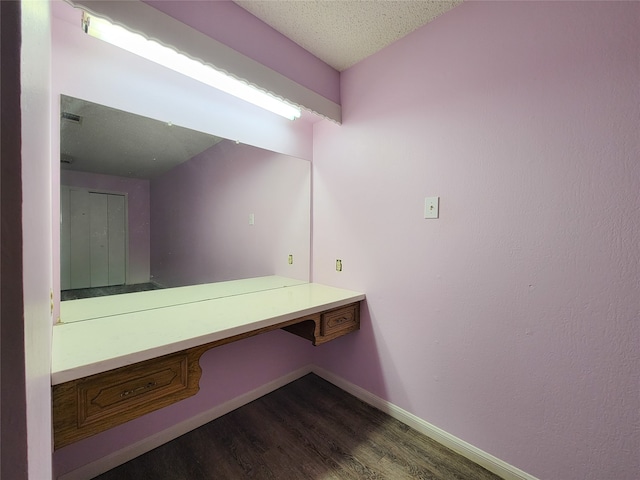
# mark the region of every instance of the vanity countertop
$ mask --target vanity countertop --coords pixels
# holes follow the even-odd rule
[[[163,299],[159,307],[149,303],[145,310],[132,311],[67,323],[63,321],[53,328],[52,363],[51,381],[55,385],[117,368],[274,325],[290,320],[363,300],[365,294],[314,283],[292,284],[292,285],[216,298],[200,299],[186,303],[182,302],[172,303],[167,301],[173,289],[148,292]],[[109,301],[101,297],[92,300],[104,303],[124,304],[123,298],[134,293],[110,297]],[[83,301],[83,308],[90,308],[91,301]],[[175,292],[186,299],[188,291]],[[193,287],[180,287],[186,290]]]

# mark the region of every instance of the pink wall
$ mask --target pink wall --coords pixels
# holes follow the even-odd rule
[[[22,33],[20,69],[21,93],[20,97],[21,119],[22,200],[21,204],[22,220],[22,270],[24,318],[14,317],[14,321],[24,326],[25,380],[27,432],[28,475],[23,478],[36,479],[51,479],[51,390],[50,386],[52,319],[49,294],[52,290],[52,246],[50,241],[52,228],[51,209],[51,63],[50,47],[51,43],[50,7],[48,2],[21,2],[21,25]],[[11,385],[11,388],[18,389],[21,385]]]
[[[340,104],[340,77],[337,71],[231,1],[190,1],[144,0],[150,5],[243,54],[308,88],[336,103]]]
[[[189,285],[277,274],[304,280],[309,280],[310,210],[310,162],[293,157],[225,140],[151,182],[151,251],[153,280],[167,286]],[[255,225],[249,225],[249,213],[254,213]],[[288,265],[288,254],[294,255],[294,265]]]
[[[363,330],[316,351],[316,363],[481,449],[541,479],[638,479],[640,456],[638,351],[639,325],[640,151],[638,131],[640,96],[640,4],[633,2],[468,2],[342,74],[343,126],[322,122],[314,127],[313,280],[367,292]],[[422,219],[424,196],[441,196],[440,220]],[[335,258],[343,259],[343,273],[334,272]]]
[[[342,74],[343,127],[322,121],[314,130],[314,280],[367,292],[362,331],[315,350],[280,331],[208,352],[203,366],[204,388],[196,397],[61,450],[54,455],[57,472],[69,471],[297,368],[314,355],[316,363],[411,412],[454,435],[542,479],[633,479],[640,466],[633,454],[640,448],[637,428],[638,390],[638,273],[638,96],[639,4],[630,2],[468,2]],[[67,79],[79,91],[115,101],[132,100],[142,91],[169,100],[181,97],[171,83],[131,78],[132,91],[124,89],[134,62],[122,57],[110,65],[94,55],[79,75],[87,81]],[[441,195],[441,219],[422,220],[422,201],[426,195]],[[334,272],[335,258],[343,259],[344,272]]]
[[[101,191],[127,194],[128,210],[128,260],[126,282],[128,284],[144,283],[149,281],[150,275],[150,193],[149,180],[120,177],[67,170],[61,170],[61,184],[69,186],[96,189]]]

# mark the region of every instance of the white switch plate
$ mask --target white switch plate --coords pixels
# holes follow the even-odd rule
[[[424,204],[424,219],[435,219],[439,218],[439,197],[426,197]]]
[[[250,213],[249,216],[249,225],[254,225],[255,223],[255,217],[253,213]]]

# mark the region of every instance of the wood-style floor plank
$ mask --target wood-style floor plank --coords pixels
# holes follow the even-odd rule
[[[497,476],[313,374],[304,377],[96,478],[100,480],[140,480],[144,479],[181,480],[214,480],[273,479],[282,480],[399,480],[408,479],[457,480],[497,480]]]

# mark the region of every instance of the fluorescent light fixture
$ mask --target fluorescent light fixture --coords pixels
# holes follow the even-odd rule
[[[155,41],[147,39],[140,35],[99,17],[94,16],[83,12],[83,28],[85,32],[94,37],[104,41],[208,85],[270,111],[292,120],[299,118],[301,113],[300,109],[274,96],[232,76],[184,55]]]

